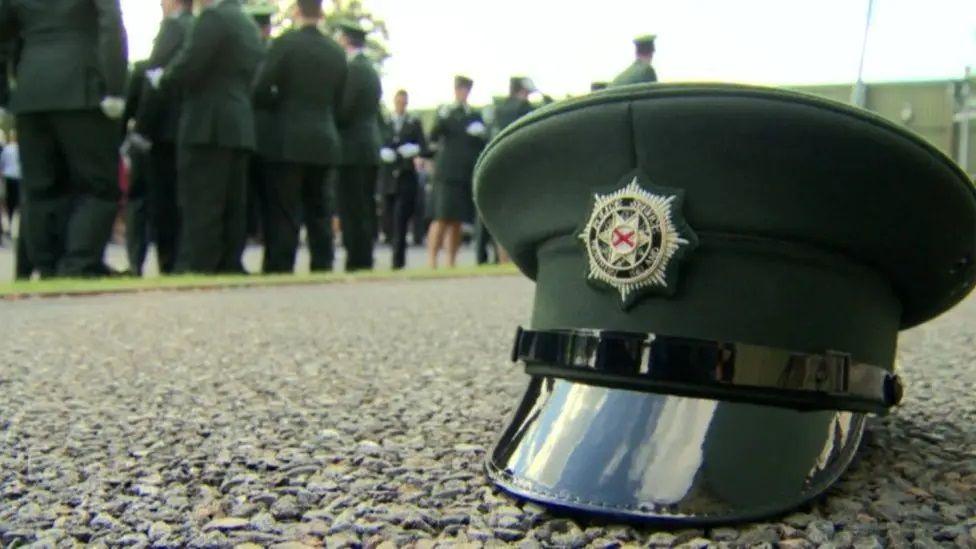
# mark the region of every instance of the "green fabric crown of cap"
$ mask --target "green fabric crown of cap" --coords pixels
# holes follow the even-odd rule
[[[273,15],[277,12],[277,8],[275,4],[267,1],[260,1],[249,2],[245,7],[245,12],[253,17],[269,17]]]
[[[531,92],[537,91],[535,85],[532,79],[524,76],[512,76],[510,79],[510,90],[525,90]]]
[[[464,87],[471,88],[475,82],[470,78],[463,75],[456,75],[454,79],[454,87]]]
[[[695,84],[607,90],[538,110],[503,131],[482,154],[475,173],[475,200],[485,223],[522,271],[537,282],[532,326],[538,329],[576,328],[620,330],[757,344],[803,352],[838,351],[886,368],[892,368],[898,331],[934,317],[964,298],[976,282],[976,193],[969,178],[939,151],[915,135],[869,113],[807,95],[763,88]],[[649,246],[673,245],[674,257],[656,266],[655,279],[634,285],[625,279],[640,270],[625,265],[615,272],[599,262],[622,261],[612,246],[628,247],[633,228],[611,235],[608,230],[630,217],[637,201],[619,195],[626,191],[667,203],[642,221],[672,218],[672,240]],[[622,211],[616,225],[602,224],[615,209]],[[638,242],[657,242],[649,231]]]
[[[646,34],[635,37],[632,42],[636,45],[654,44],[655,40],[656,40],[657,36],[656,34]]]
[[[364,38],[367,34],[366,29],[356,20],[348,18],[343,18],[335,23],[335,27],[341,31],[350,35]]]

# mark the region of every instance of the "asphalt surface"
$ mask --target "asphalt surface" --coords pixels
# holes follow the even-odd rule
[[[901,547],[976,546],[976,298],[937,321],[904,335],[900,364],[909,388],[904,404],[894,415],[872,420],[860,458],[828,497],[774,521],[708,530],[658,531],[644,527],[552,517],[538,506],[517,502],[493,490],[482,474],[481,462],[524,387],[525,376],[506,361],[514,327],[528,319],[532,289],[530,283],[513,277],[415,282],[358,283],[307,287],[37,299],[0,303],[0,546],[68,547],[77,545],[155,547],[305,546],[430,547],[436,545],[615,546]]]

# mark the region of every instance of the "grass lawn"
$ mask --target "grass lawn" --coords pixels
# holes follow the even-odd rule
[[[408,269],[400,271],[382,270],[351,274],[339,273],[330,273],[295,275],[224,275],[212,276],[198,275],[164,276],[148,278],[57,279],[20,282],[0,283],[0,299],[13,299],[38,296],[89,295],[147,291],[245,287],[281,286],[397,280],[429,280],[427,279],[510,275],[518,272],[513,265],[462,267],[451,269]]]

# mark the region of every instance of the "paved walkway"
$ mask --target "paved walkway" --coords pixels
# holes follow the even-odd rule
[[[828,497],[780,520],[734,528],[661,532],[643,527],[581,522],[551,516],[535,505],[518,503],[494,491],[481,472],[483,457],[524,388],[525,374],[506,361],[514,327],[529,317],[532,286],[518,277],[395,282],[24,300],[0,305],[0,546],[36,541],[40,547],[95,545],[228,547],[238,544],[346,545],[431,547],[434,541],[491,545],[616,547],[622,544],[788,547],[897,547],[974,546],[976,539],[976,299],[903,339],[901,362],[909,388],[904,406],[891,416],[872,420],[861,458]]]

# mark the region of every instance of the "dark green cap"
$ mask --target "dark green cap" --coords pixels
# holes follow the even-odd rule
[[[470,78],[466,76],[462,75],[456,75],[454,79],[454,87],[465,87],[469,89],[473,87],[474,81]]]
[[[657,34],[644,34],[646,35],[641,35],[634,38],[633,42],[635,46],[652,45],[654,44],[657,37]]]
[[[367,32],[363,26],[358,21],[350,19],[342,19],[336,23],[336,27],[342,32],[352,37],[360,39],[360,40],[365,39]]]
[[[535,92],[537,89],[532,79],[524,76],[514,76],[510,78],[510,93],[515,93],[524,90],[530,92]]]
[[[580,511],[668,522],[716,523],[763,518],[791,510],[826,491],[852,462],[869,412],[883,413],[900,399],[901,383],[893,372],[898,332],[940,315],[969,294],[976,281],[976,192],[969,177],[923,138],[866,111],[803,94],[756,87],[712,85],[661,85],[606,90],[539,109],[503,130],[481,154],[474,176],[475,201],[487,228],[536,288],[530,327],[518,332],[512,356],[524,362],[532,380],[522,402],[487,462],[488,473],[499,486],[522,497]]]
[[[592,82],[590,86],[590,91],[597,91],[605,89],[609,87],[609,82],[598,81],[596,82]]]
[[[266,1],[258,1],[247,4],[244,9],[247,14],[250,15],[257,25],[263,27],[271,26],[271,19],[277,10],[276,6]]]

